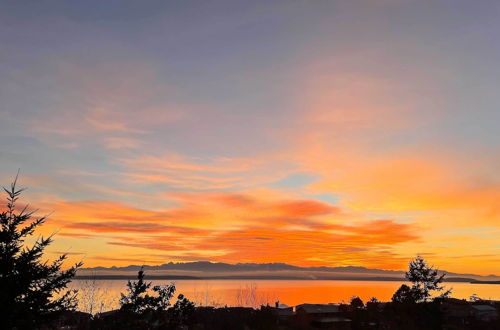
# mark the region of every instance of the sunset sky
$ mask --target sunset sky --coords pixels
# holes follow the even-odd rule
[[[0,185],[8,186],[20,167],[20,185],[29,188],[22,198],[42,215],[53,212],[39,233],[57,233],[49,257],[68,252],[72,261],[83,260],[86,267],[137,264],[161,264],[171,261],[284,262],[296,265],[361,266],[394,269],[406,269],[408,260],[419,253],[443,270],[485,274],[500,273],[500,2],[460,0],[230,1],[94,1],[1,1],[0,6]]]

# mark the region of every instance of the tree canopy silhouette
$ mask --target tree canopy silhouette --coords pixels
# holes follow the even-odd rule
[[[427,262],[420,256],[417,257],[409,262],[409,269],[405,274],[406,279],[412,283],[411,287],[405,284],[402,285],[395,293],[392,298],[393,302],[412,303],[427,301],[432,295],[433,291],[438,292],[442,291],[446,288],[441,284],[444,280],[445,274],[439,275],[439,271],[432,266],[427,264]],[[439,296],[442,297],[447,297],[451,292],[451,290],[447,290]]]
[[[3,188],[7,196],[6,209],[0,213],[0,310],[3,329],[15,328],[20,329],[36,329],[56,316],[58,312],[76,309],[76,291],[64,291],[82,263],[77,264],[66,270],[62,270],[62,265],[67,256],[64,254],[52,262],[42,259],[45,248],[52,242],[53,234],[45,238],[41,236],[37,238],[32,246],[27,246],[25,240],[33,236],[36,228],[45,222],[47,217],[33,218],[35,211],[28,211],[28,205],[20,209],[16,209],[16,203],[24,189],[16,189],[17,175],[9,189]]]
[[[121,310],[134,312],[135,313],[141,313],[150,310],[165,310],[170,304],[170,300],[173,296],[176,289],[174,284],[162,286],[154,286],[152,290],[158,294],[155,296],[149,295],[148,291],[152,283],[144,281],[144,272],[142,267],[138,274],[137,281],[134,282],[128,281],[127,286],[128,295],[121,293],[120,306],[121,304]]]
[[[177,300],[173,306],[169,308],[171,299],[173,298],[176,288],[174,283],[167,285],[160,285],[154,286],[150,293],[151,282],[144,282],[145,275],[142,266],[137,277],[137,281],[127,283],[127,294],[121,294],[120,304],[121,306],[120,311],[127,313],[121,318],[130,320],[129,327],[133,322],[139,329],[144,327],[141,321],[149,322],[149,324],[154,324],[153,329],[175,329],[182,328],[182,325],[187,321],[194,311],[194,304],[181,294],[178,295]]]
[[[359,309],[364,307],[364,304],[362,300],[359,296],[352,296],[350,300],[350,306],[354,308],[355,309]]]

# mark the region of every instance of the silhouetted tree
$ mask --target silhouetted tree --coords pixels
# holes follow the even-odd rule
[[[195,307],[194,303],[187,299],[183,294],[179,294],[176,303],[172,306],[173,320],[173,324],[178,325],[185,324],[195,311]]]
[[[431,296],[433,291],[440,292],[446,288],[440,284],[444,281],[445,274],[439,275],[438,270],[428,264],[421,256],[418,256],[409,262],[409,270],[405,275],[408,281],[412,282],[412,286],[410,287],[404,284],[398,289],[392,298],[394,302],[416,302],[427,301]],[[442,297],[447,297],[451,292],[451,290],[447,290],[439,296]]]
[[[357,296],[352,296],[350,302],[350,306],[356,309],[359,309],[364,307],[364,304],[361,298]]]
[[[135,313],[141,313],[148,310],[164,310],[170,305],[170,301],[176,289],[174,284],[163,286],[156,286],[151,289],[159,295],[155,296],[149,295],[148,291],[152,283],[144,281],[144,272],[142,267],[138,274],[137,281],[134,282],[128,281],[127,288],[128,294],[121,294],[120,304],[121,306],[121,310],[128,311]]]
[[[142,267],[138,274],[137,281],[127,283],[127,294],[121,294],[120,304],[122,312],[132,312],[127,316],[131,322],[128,326],[131,327],[133,322],[138,328],[142,328],[146,325],[152,329],[177,329],[187,321],[194,311],[194,304],[181,294],[179,295],[175,304],[169,309],[170,302],[175,292],[176,288],[174,284],[159,286],[154,286],[151,291],[155,293],[155,296],[149,293],[152,283],[144,281],[145,274]]]
[[[416,303],[419,299],[421,295],[406,284],[402,284],[398,289],[393,295],[392,297],[392,301],[398,303]]]
[[[33,235],[36,228],[45,222],[46,217],[33,219],[34,211],[28,211],[28,206],[18,210],[15,205],[20,195],[24,189],[16,189],[17,177],[8,189],[3,188],[7,195],[7,202],[6,209],[0,213],[0,298],[1,328],[6,329],[35,329],[46,323],[60,312],[66,310],[74,310],[76,306],[76,291],[64,291],[76,272],[81,263],[63,271],[61,267],[66,258],[65,254],[51,262],[42,259],[45,248],[52,242],[53,235],[46,238],[40,236],[31,247],[26,246],[25,241]]]

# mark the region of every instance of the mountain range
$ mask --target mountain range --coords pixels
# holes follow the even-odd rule
[[[78,271],[77,278],[99,278],[103,279],[124,278],[133,278],[142,266],[148,278],[165,279],[285,279],[308,280],[368,280],[391,281],[401,281],[404,277],[404,271],[378,269],[355,266],[333,267],[322,266],[316,267],[303,267],[282,263],[238,263],[234,264],[204,261],[184,262],[177,263],[171,262],[159,265],[132,265],[121,267],[103,267],[83,268]],[[485,276],[467,273],[456,273],[441,271],[439,273],[446,273],[446,280],[452,282],[472,282],[476,283],[484,281],[493,282],[500,281],[500,276],[492,275]]]

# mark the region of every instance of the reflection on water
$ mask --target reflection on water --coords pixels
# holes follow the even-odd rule
[[[263,304],[273,304],[277,300],[290,306],[306,302],[311,303],[348,302],[352,296],[356,295],[366,301],[375,296],[381,301],[389,301],[393,294],[403,282],[359,281],[315,281],[293,280],[180,280],[175,282],[177,289],[177,293],[182,293],[198,305],[223,306],[250,306],[257,307]],[[70,289],[80,289],[80,300],[79,309],[87,311],[93,310],[93,313],[117,308],[121,292],[125,292],[127,280],[74,280],[71,284]],[[480,298],[500,300],[500,285],[488,284],[446,283],[447,287],[453,287],[452,297],[468,299],[472,294],[477,294]],[[171,281],[155,280],[153,285],[168,284]]]

